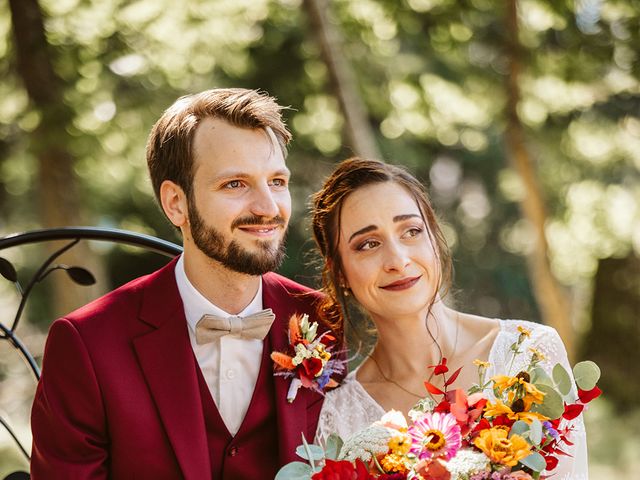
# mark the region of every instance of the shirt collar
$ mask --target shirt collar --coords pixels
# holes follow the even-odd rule
[[[211,302],[200,293],[193,285],[188,278],[185,271],[183,255],[181,255],[176,264],[175,271],[175,276],[180,296],[183,302],[186,320],[193,332],[197,323],[203,315],[208,314],[216,315],[224,318],[234,316],[225,311]],[[258,312],[263,309],[262,294],[263,287],[260,281],[257,293],[248,305],[237,316],[243,317]]]

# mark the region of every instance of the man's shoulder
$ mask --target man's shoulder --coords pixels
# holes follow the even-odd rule
[[[69,321],[75,324],[82,324],[99,321],[103,318],[109,318],[112,322],[114,317],[125,318],[138,313],[145,291],[154,285],[171,281],[174,277],[174,261],[149,274],[134,279],[64,316]]]
[[[288,293],[293,296],[298,296],[307,297],[316,300],[322,299],[324,295],[320,292],[310,287],[301,284],[291,279],[274,272],[269,272],[263,276],[263,279],[267,288],[273,288],[274,286],[278,286]]]

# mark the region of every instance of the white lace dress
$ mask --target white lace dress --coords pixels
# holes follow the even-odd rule
[[[324,444],[325,440],[332,432],[344,439],[381,418],[385,411],[365,390],[356,378],[357,368],[347,376],[340,387],[327,393],[320,416],[316,437],[316,443]],[[487,372],[487,378],[500,374],[508,374],[507,369],[512,358],[510,347],[517,339],[519,334],[517,327],[522,326],[531,331],[531,335],[522,345],[524,352],[533,346],[547,357],[540,365],[549,373],[556,363],[562,364],[567,371],[571,372],[565,348],[558,334],[553,328],[528,321],[502,320],[499,332],[490,351],[488,360],[491,365]],[[586,435],[582,415],[573,421],[574,430],[571,436],[574,446],[565,448],[573,457],[560,456],[560,461],[550,478],[554,480],[588,480]],[[526,367],[529,356],[519,355],[509,373],[516,373]]]

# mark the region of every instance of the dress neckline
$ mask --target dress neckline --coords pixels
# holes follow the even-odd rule
[[[371,404],[371,405],[376,407],[379,412],[379,416],[385,415],[386,411],[366,390],[362,384],[357,379],[357,373],[361,364],[360,364],[345,377],[345,383],[350,383],[357,392],[366,398]],[[489,352],[488,360],[492,365],[496,364],[493,360],[497,354],[496,351],[498,347],[500,338],[505,334],[507,330],[506,325],[510,321],[498,319],[499,323],[499,330]]]

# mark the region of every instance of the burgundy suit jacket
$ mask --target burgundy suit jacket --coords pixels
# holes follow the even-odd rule
[[[195,480],[211,479],[210,465],[202,403],[197,378],[197,365],[189,340],[183,305],[175,281],[175,259],[162,269],[127,284],[52,324],[45,348],[42,376],[37,388],[31,418],[33,437],[31,472],[33,480],[135,479],[140,480],[180,479]],[[289,380],[276,376],[275,382],[278,440],[281,464],[295,460],[295,447],[300,444],[302,432],[311,442],[314,436],[323,396],[302,388],[293,404],[286,403]],[[308,313],[313,320],[318,294],[277,274],[269,273],[263,277],[263,306],[273,310],[277,318],[268,334],[273,350],[286,351],[288,318],[295,313]]]

